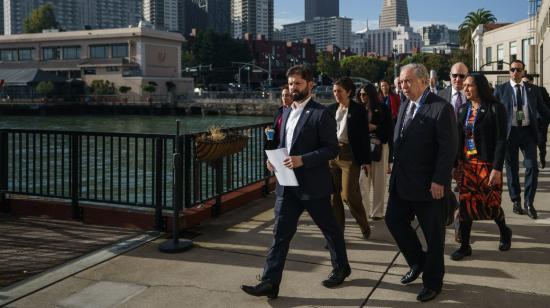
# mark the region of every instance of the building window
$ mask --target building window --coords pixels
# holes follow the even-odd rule
[[[42,50],[42,59],[45,60],[58,60],[60,59],[60,55],[59,48],[57,47],[44,47]]]
[[[517,51],[516,42],[514,41],[509,43],[510,59],[510,63],[515,60],[517,59]]]
[[[5,50],[0,50],[0,61],[16,61],[17,59],[17,50],[13,49],[3,49]]]
[[[107,68],[106,66],[106,71],[109,72],[115,72],[119,71],[119,68],[115,66],[108,66]]]
[[[112,58],[121,58],[128,57],[128,45],[126,44],[115,44],[117,45],[112,45]]]
[[[522,60],[527,66],[529,62],[529,46],[532,45],[533,41],[533,38],[528,38],[530,39],[523,39],[522,42]]]
[[[108,46],[106,45],[102,45],[98,46],[90,46],[90,58],[108,58]]]
[[[487,47],[486,50],[485,58],[485,62],[486,64],[492,62],[492,47]]]
[[[33,60],[33,48],[26,48],[22,49],[19,49],[18,52],[18,57],[19,61],[29,61]]]
[[[74,46],[76,47],[64,47],[63,50],[63,59],[80,59],[80,47],[78,46]]]
[[[95,75],[96,73],[96,68],[94,67],[90,68],[85,68],[84,71],[84,75]]]

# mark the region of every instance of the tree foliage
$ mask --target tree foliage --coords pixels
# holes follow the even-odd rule
[[[341,69],[343,74],[349,76],[366,78],[372,82],[376,82],[381,79],[385,77],[385,73],[388,65],[387,61],[383,61],[373,57],[357,56],[352,56],[344,58],[340,61]]]
[[[448,59],[445,55],[426,53],[418,53],[414,55],[406,58],[401,61],[401,66],[411,63],[419,63],[424,65],[428,70],[435,70],[439,79],[445,80],[449,80],[450,66],[453,64],[450,64]]]
[[[52,81],[42,81],[38,83],[36,87],[36,91],[41,95],[46,97],[53,92],[54,88],[54,85]]]
[[[327,76],[332,79],[336,79],[341,76],[340,63],[336,61],[331,53],[327,52],[320,52],[317,57],[317,63],[316,68],[320,75],[321,74]]]
[[[30,15],[25,18],[23,26],[23,31],[26,33],[41,33],[45,29],[59,28],[59,25],[55,17],[53,4],[47,3],[33,10]]]
[[[471,38],[473,32],[479,25],[491,23],[496,23],[497,19],[492,13],[491,11],[480,8],[477,11],[468,13],[465,18],[463,22],[459,26],[459,36],[460,44],[466,48],[467,50],[471,50],[472,45]]]
[[[124,94],[128,92],[132,89],[131,87],[122,85],[122,86],[119,87],[118,90],[120,93]]]
[[[115,94],[116,91],[115,84],[109,81],[101,80],[93,80],[90,85],[90,89],[93,94],[96,95],[111,95]]]

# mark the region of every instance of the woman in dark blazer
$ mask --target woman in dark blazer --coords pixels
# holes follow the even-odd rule
[[[390,168],[391,157],[390,156],[389,145],[392,141],[393,131],[392,115],[389,107],[381,102],[373,84],[369,83],[360,88],[357,94],[357,98],[367,110],[369,125],[369,131],[371,147],[375,146],[380,148],[380,156],[375,158],[372,154],[375,153],[371,151],[371,165],[369,176],[360,175],[360,186],[362,194],[362,198],[367,214],[374,220],[381,220],[384,216],[384,209],[386,185],[386,176]],[[370,205],[370,190],[371,184],[373,187],[373,199],[372,208]]]
[[[499,250],[505,251],[510,249],[512,233],[510,228],[506,225],[503,211],[501,207],[502,187],[502,171],[506,150],[506,129],[507,121],[504,106],[492,95],[489,84],[485,76],[481,74],[471,74],[464,82],[465,95],[468,100],[459,110],[457,118],[459,143],[458,160],[458,173],[461,177],[456,180],[460,183],[459,208],[459,214],[461,242],[460,248],[451,255],[451,259],[458,260],[471,255],[470,235],[473,220],[494,220],[498,225],[500,232]]]
[[[337,134],[339,145],[339,152],[337,157],[329,162],[335,188],[335,192],[332,196],[332,205],[336,219],[343,228],[345,227],[344,202],[348,205],[351,213],[357,222],[365,239],[370,236],[370,228],[362,201],[359,185],[359,178],[361,171],[368,174],[370,166],[370,142],[368,132],[367,110],[351,99],[355,94],[355,86],[352,80],[346,77],[338,80],[334,83],[333,92],[336,102],[328,107],[329,112],[335,117],[337,124]]]

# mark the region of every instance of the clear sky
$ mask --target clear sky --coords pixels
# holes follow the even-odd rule
[[[480,8],[488,9],[494,14],[498,22],[514,22],[528,18],[528,11],[529,7],[528,0],[408,0],[409,17],[411,24],[415,29],[421,26],[434,23],[437,24],[445,24],[452,29],[457,29],[459,25],[467,14]],[[340,16],[353,18],[352,30],[355,31],[365,28],[368,19],[370,29],[378,28],[378,20],[383,0],[340,0]],[[275,11],[274,16],[275,27],[280,29],[282,24],[304,21],[304,0],[274,0]]]

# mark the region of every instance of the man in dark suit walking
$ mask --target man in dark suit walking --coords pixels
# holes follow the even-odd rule
[[[407,99],[401,106],[394,134],[394,162],[389,185],[389,198],[385,220],[390,231],[411,269],[401,278],[401,283],[407,284],[417,279],[423,271],[423,288],[417,296],[417,301],[428,301],[433,299],[441,292],[444,273],[444,247],[446,207],[443,201],[445,188],[450,187],[451,175],[457,151],[457,127],[453,109],[445,100],[428,91],[428,73],[424,65],[413,63],[401,68],[400,78],[402,87]],[[427,252],[422,251],[422,246],[410,220],[411,216],[416,216],[427,243]]]
[[[550,118],[542,118],[539,112],[538,122],[539,136],[540,137],[538,145],[539,153],[539,165],[543,170],[546,165],[546,149],[547,141],[548,129],[550,122]],[[550,111],[550,95],[543,85],[536,87],[539,89],[543,102]],[[526,73],[522,79],[523,83],[528,83],[533,84],[533,76]]]
[[[268,255],[260,283],[254,286],[242,285],[242,291],[254,296],[266,296],[272,299],[277,297],[290,242],[296,231],[299,217],[306,209],[324,235],[330,253],[333,270],[322,284],[328,288],[340,285],[351,273],[346,251],[342,228],[338,224],[333,214],[330,199],[333,187],[328,161],[335,158],[338,152],[338,144],[335,119],[324,106],[312,100],[311,93],[313,86],[313,75],[311,70],[301,65],[290,67],[287,73],[288,83],[294,102],[283,114],[279,148],[286,148],[290,156],[284,160],[284,165],[294,170],[299,186],[295,187],[277,185],[276,189],[274,239]],[[273,166],[267,161],[267,168],[272,172]]]
[[[507,113],[507,137],[506,171],[508,191],[513,204],[513,212],[520,215],[524,213],[521,204],[521,189],[519,181],[519,149],[523,152],[525,169],[524,208],[530,218],[534,219],[538,217],[537,212],[533,205],[538,183],[537,145],[540,138],[538,128],[538,116],[548,118],[550,113],[545,107],[539,92],[532,84],[522,82],[525,67],[521,60],[514,60],[510,65],[510,81],[497,86],[495,90],[495,96],[505,106]]]

